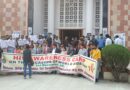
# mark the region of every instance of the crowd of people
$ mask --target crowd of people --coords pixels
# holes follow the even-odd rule
[[[53,35],[53,36],[49,34],[48,35],[47,37],[40,35],[39,35],[37,39],[33,40],[30,36],[26,36],[22,35],[21,37],[13,39],[10,35],[10,37],[3,39],[0,40],[0,53],[4,52],[13,53],[23,53],[26,48],[29,48],[32,54],[42,54],[55,53],[59,53],[67,55],[76,55],[78,54],[86,56],[94,59],[97,60],[98,64],[98,66],[101,60],[101,51],[105,46],[110,45],[114,43],[115,44],[123,45],[122,39],[117,35],[113,41],[110,36],[108,34],[104,37],[101,33],[100,35],[97,39],[94,35],[90,37],[86,36],[83,36],[78,39],[77,37],[71,38],[71,40],[66,36],[64,40],[61,41],[58,37],[59,36]],[[96,77],[97,76],[98,79],[99,72],[98,70]]]
[[[61,41],[58,37],[59,36],[54,35],[54,36],[49,35],[46,37],[45,37],[41,35],[38,36],[37,40],[32,40],[29,36],[25,36],[23,35],[19,38],[15,38],[15,39],[11,37],[11,36],[4,39],[0,39],[0,46],[1,50],[5,51],[3,52],[14,53],[22,53],[24,49],[26,44],[28,44],[29,45],[32,52],[32,54],[43,54],[52,53],[52,50],[54,54],[53,48],[56,48],[56,53],[59,53],[71,55],[82,54],[82,55],[90,57],[91,45],[94,44],[100,49],[100,50],[106,46],[114,43],[116,44],[123,45],[123,43],[119,36],[117,35],[113,41],[110,36],[107,34],[104,38],[102,34],[101,34],[97,39],[94,35],[90,37],[86,36],[86,37],[83,36],[78,39],[77,38],[77,37],[72,38],[71,40],[67,37],[65,37],[65,39]]]

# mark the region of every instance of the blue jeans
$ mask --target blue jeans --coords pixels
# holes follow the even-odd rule
[[[28,65],[29,73],[29,77],[33,76],[32,75],[32,71],[31,64],[29,63],[24,63],[24,77],[26,77],[27,73],[27,67]]]

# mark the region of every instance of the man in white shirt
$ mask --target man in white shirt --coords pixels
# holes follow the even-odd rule
[[[121,38],[120,40],[120,38],[117,34],[115,37],[114,44],[121,45],[123,46],[123,42]]]
[[[15,40],[11,39],[13,38],[11,36],[10,39],[7,40],[8,47],[7,51],[10,53],[14,53],[15,47],[16,47],[16,43]]]
[[[52,45],[52,52],[50,53],[54,54],[57,53],[61,53],[61,51],[58,47],[57,49],[57,46],[54,42]]]
[[[1,39],[1,44],[0,42],[1,46],[2,50],[3,48],[3,52],[7,52],[8,44],[7,45],[7,41],[8,40],[4,39],[5,40]]]
[[[37,42],[38,44],[43,45],[43,38],[39,36],[39,38]]]
[[[28,44],[29,45],[30,44],[28,36],[27,36],[22,40],[24,41],[24,45]]]
[[[55,39],[54,38],[54,43],[56,43],[58,48],[60,47],[61,42],[59,38],[58,37],[57,35]]]
[[[113,44],[112,43],[112,41],[109,35],[107,33],[106,37],[105,46]]]
[[[34,42],[35,43],[37,43],[38,39],[37,35],[29,35],[30,40]]]
[[[18,44],[20,47],[24,47],[24,36],[20,36],[22,37],[18,40]]]

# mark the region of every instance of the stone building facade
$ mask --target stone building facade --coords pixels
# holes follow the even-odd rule
[[[107,32],[112,36],[116,33],[125,33],[126,39],[126,48],[127,46],[130,50],[130,0],[107,0],[105,1],[108,1],[108,12],[107,23],[106,27],[103,27],[104,22],[103,21],[103,3],[101,3],[106,0],[56,0],[55,1],[51,0],[32,0],[34,4],[33,7],[31,4],[32,9],[31,13],[34,13],[29,15],[28,14],[29,7],[29,3],[31,0],[0,0],[0,36],[7,35],[11,35],[13,32],[18,31],[22,34],[27,35],[28,33],[28,27],[32,27],[33,29],[33,33],[36,34],[40,34],[46,32],[48,32],[59,35],[61,38],[65,38],[61,36],[66,36],[63,34],[71,33],[75,33],[75,35],[87,35],[87,33],[98,34],[103,33],[103,28],[107,28]],[[28,19],[31,15],[33,20]],[[31,24],[28,25],[29,20],[30,20]],[[74,31],[74,32],[71,31],[75,30]]]
[[[125,33],[126,37],[126,45],[130,50],[130,0],[107,0],[109,1],[108,5],[109,3],[108,7],[109,7],[108,24],[109,22],[108,27],[108,31],[112,37],[115,33]]]
[[[28,0],[0,0],[0,35],[2,36],[7,35],[11,35],[13,32],[18,31],[22,34],[26,34],[27,32],[27,25],[28,27],[27,23],[28,13],[28,7],[27,9],[28,5]]]

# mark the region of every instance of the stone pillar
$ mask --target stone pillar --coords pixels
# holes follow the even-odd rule
[[[93,22],[94,18],[94,0],[86,0],[86,34],[89,33],[93,33],[93,27],[94,23],[93,25],[94,20]]]
[[[44,26],[44,0],[34,0],[34,10],[33,21],[34,19],[33,26],[33,34],[38,35],[45,33],[43,32]]]
[[[48,0],[48,33],[50,33],[54,34],[54,16],[55,16],[54,12],[55,8],[54,10],[55,4],[55,0]]]
[[[103,32],[103,0],[100,0],[100,14],[101,12],[100,17],[100,27],[99,34],[102,34]]]
[[[108,0],[108,34],[112,34],[110,33],[111,27],[111,4],[112,0]]]
[[[28,27],[31,27],[32,29],[32,35],[33,33],[33,21],[34,17],[33,19],[34,7],[34,0],[28,0]]]

